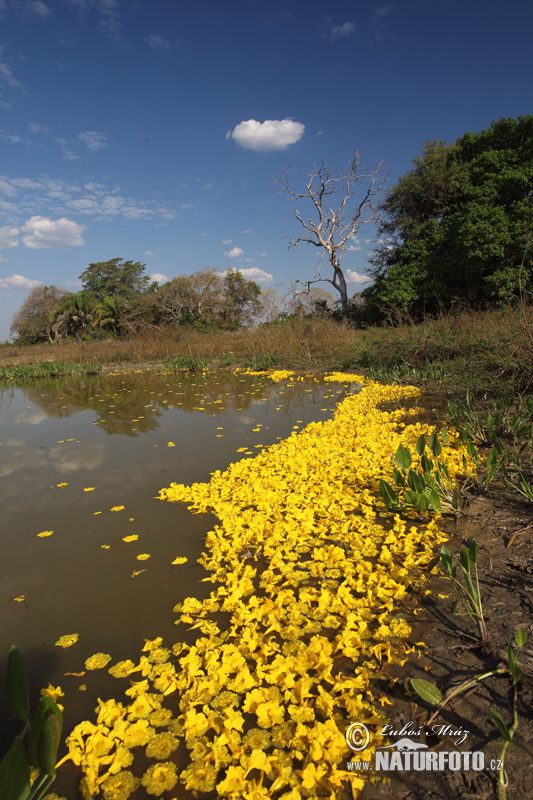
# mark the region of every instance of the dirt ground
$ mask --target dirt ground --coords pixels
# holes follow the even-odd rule
[[[518,684],[518,727],[505,755],[505,768],[508,775],[507,800],[516,800],[533,796],[533,508],[505,494],[503,487],[491,485],[488,495],[468,498],[464,517],[441,523],[450,536],[448,545],[457,558],[465,541],[476,540],[481,548],[478,558],[480,586],[490,640],[483,653],[476,635],[477,629],[469,617],[451,614],[453,595],[450,582],[439,575],[432,577],[412,634],[412,642],[422,641],[429,645],[420,659],[413,655],[403,667],[390,666],[378,684],[392,704],[385,709],[396,730],[410,722],[412,731],[423,730],[421,735],[412,737],[413,741],[427,744],[430,750],[445,751],[455,750],[482,751],[485,755],[485,769],[481,771],[390,771],[390,782],[368,783],[362,794],[362,800],[486,800],[497,797],[497,773],[490,762],[499,758],[503,743],[489,707],[499,710],[508,728],[512,723],[512,689],[508,675],[492,677],[451,701],[428,726],[424,727],[436,709],[423,701],[410,689],[409,678],[422,678],[436,684],[443,694],[473,676],[507,664],[507,645],[514,642],[515,631],[523,626],[530,637],[523,648],[518,663],[524,674]],[[455,744],[462,736],[443,735],[442,726],[469,732],[464,742]],[[439,593],[450,595],[447,599],[438,598]],[[390,736],[391,744],[401,737]]]

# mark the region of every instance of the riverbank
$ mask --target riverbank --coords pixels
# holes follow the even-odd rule
[[[463,313],[396,328],[373,328],[357,330],[327,319],[294,319],[258,328],[224,331],[201,332],[184,328],[146,331],[142,336],[82,342],[62,342],[29,346],[0,344],[0,368],[19,368],[51,362],[58,364],[98,364],[105,370],[116,369],[179,367],[181,360],[187,369],[240,367],[258,369],[269,367],[300,370],[354,370],[380,381],[419,385],[430,384],[443,391],[462,392],[467,388],[491,395],[530,391],[533,381],[533,310],[525,306],[500,311]]]

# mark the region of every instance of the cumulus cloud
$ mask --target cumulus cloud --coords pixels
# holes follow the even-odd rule
[[[230,250],[223,254],[229,258],[236,258],[242,255],[243,254],[243,250],[236,246],[235,247]]]
[[[372,282],[372,278],[366,275],[360,274],[353,270],[347,269],[345,275],[347,281],[351,283],[362,284],[368,283]]]
[[[226,138],[232,138],[239,146],[256,151],[264,151],[283,150],[299,141],[303,135],[305,129],[304,125],[289,118],[282,120],[268,120],[261,122],[251,119],[240,123],[231,131],[226,134]]]
[[[29,289],[44,285],[40,281],[28,279],[21,275],[17,274],[14,274],[8,277],[0,279],[0,288],[5,289],[20,288]]]
[[[161,285],[168,282],[169,278],[165,275],[160,273],[154,273],[149,276],[151,281],[154,281]]]
[[[5,227],[0,228],[0,249],[7,249],[18,246],[18,238],[19,230],[18,228],[5,226]]]
[[[270,283],[273,279],[273,275],[262,270],[256,267],[251,268],[237,269],[247,280],[251,280],[262,283]],[[222,273],[224,276],[227,272]]]
[[[108,142],[107,134],[95,131],[85,131],[78,134],[78,138],[85,146],[89,150],[96,151],[107,146]]]
[[[157,50],[164,51],[169,51],[172,47],[172,43],[163,37],[159,35],[152,35],[147,37],[146,41],[149,46]]]
[[[86,227],[66,218],[55,220],[40,216],[32,216],[22,228],[24,245],[31,249],[42,249],[49,248],[70,249],[71,247],[82,246],[84,242],[81,236]]]

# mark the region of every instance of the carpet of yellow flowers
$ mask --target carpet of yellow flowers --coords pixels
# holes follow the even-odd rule
[[[391,477],[391,456],[401,442],[412,450],[421,434],[429,434],[429,427],[416,421],[416,409],[394,408],[395,402],[419,394],[414,387],[384,386],[357,376],[334,373],[325,380],[361,383],[361,391],[341,401],[332,420],[312,424],[252,458],[245,458],[216,473],[208,484],[173,485],[160,491],[161,500],[185,503],[194,513],[213,512],[220,522],[208,535],[201,562],[215,588],[204,601],[190,596],[176,606],[177,621],[198,633],[194,644],[165,645],[161,639],[146,642],[138,663],[123,660],[108,670],[114,677],[129,680],[122,700],[99,701],[95,720],[80,723],[68,737],[69,757],[83,771],[83,796],[123,800],[136,791],[169,799],[207,793],[213,797],[243,800],[357,797],[363,785],[362,776],[345,771],[345,763],[352,755],[344,736],[349,723],[385,721],[386,699],[373,689],[373,681],[383,662],[404,663],[410,627],[398,608],[409,587],[422,585],[437,544],[447,538],[438,530],[438,521],[407,520],[388,513],[378,501],[378,480]],[[450,432],[443,456],[452,477],[460,470],[463,452]],[[369,758],[379,740],[376,736],[362,757]],[[273,373],[273,379],[296,379],[289,373]]]

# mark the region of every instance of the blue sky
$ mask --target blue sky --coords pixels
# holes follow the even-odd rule
[[[0,0],[0,342],[8,338],[11,319],[34,285],[53,284],[76,290],[79,276],[89,263],[119,257],[145,263],[147,273],[162,281],[209,266],[222,270],[235,267],[267,289],[288,287],[292,281],[315,277],[317,249],[304,245],[288,250],[288,237],[303,233],[294,217],[295,204],[277,192],[274,177],[291,165],[307,172],[324,159],[332,172],[343,170],[359,149],[369,167],[385,159],[391,183],[409,169],[425,140],[453,140],[467,131],[479,131],[501,117],[516,117],[533,111],[533,72],[531,56],[532,5],[526,0],[411,0],[381,1],[249,0]],[[363,288],[372,231],[362,229],[344,259],[351,294]],[[302,203],[298,206],[303,217],[312,212]],[[295,170],[292,185],[302,188]]]

